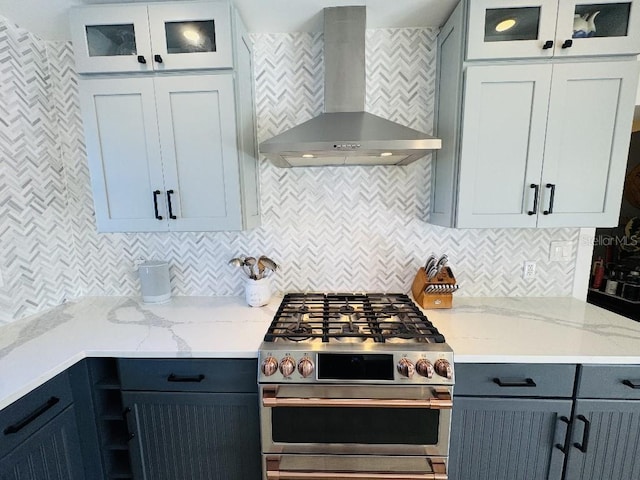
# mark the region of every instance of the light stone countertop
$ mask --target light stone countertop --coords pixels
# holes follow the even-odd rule
[[[174,297],[170,303],[161,305],[146,305],[134,297],[84,297],[48,311],[0,327],[0,410],[85,357],[194,358],[255,358],[264,334],[280,303],[282,297],[274,297],[269,305],[259,308],[248,307],[242,297]],[[449,310],[429,310],[425,312],[453,349],[456,362],[479,363],[585,363],[640,364],[640,323],[625,318],[571,298],[462,298],[454,298],[454,308]]]

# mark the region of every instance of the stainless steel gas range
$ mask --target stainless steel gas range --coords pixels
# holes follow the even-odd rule
[[[409,297],[403,294],[307,294],[285,295],[261,346],[259,354],[260,413],[263,462],[263,479],[315,480],[382,479],[407,480],[447,480],[447,462],[454,378],[453,353],[444,338]]]

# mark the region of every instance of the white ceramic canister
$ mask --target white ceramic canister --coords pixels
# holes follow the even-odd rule
[[[142,299],[144,303],[164,303],[170,301],[171,297],[171,290],[169,276],[169,267],[167,261],[144,261],[138,268],[138,272],[140,280]]]
[[[247,278],[245,282],[245,297],[248,304],[253,307],[258,307],[266,305],[271,300],[271,287],[269,278],[264,278],[257,280]]]

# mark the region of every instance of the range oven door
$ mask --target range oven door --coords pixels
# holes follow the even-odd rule
[[[446,467],[446,459],[437,457],[412,457],[356,455],[330,456],[326,455],[265,455],[264,460],[264,480],[417,480],[447,480]]]
[[[312,385],[260,385],[261,403],[260,407],[262,446],[264,453],[359,455],[446,456],[448,452],[452,402],[450,387],[362,385]]]

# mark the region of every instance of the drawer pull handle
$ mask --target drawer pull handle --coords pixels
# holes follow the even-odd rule
[[[622,383],[628,387],[634,389],[640,389],[640,383],[634,383],[633,381],[629,380],[623,380]]]
[[[162,59],[161,55],[157,54],[155,55],[154,56],[154,60],[158,63],[163,63],[163,59]]]
[[[146,64],[147,62],[144,56],[143,55],[139,55],[137,58],[138,63],[142,64]]]
[[[575,442],[573,445],[583,453],[587,453],[587,449],[588,445],[590,429],[590,423],[588,419],[583,415],[578,415],[576,418],[584,423],[583,437],[581,443]]]
[[[60,400],[58,397],[52,396],[46,402],[24,418],[15,424],[11,425],[4,429],[4,434],[6,435],[13,434],[18,432],[36,419],[58,403]]]
[[[559,444],[555,444],[555,448],[556,448],[566,455],[568,451],[569,435],[570,420],[565,416],[560,416],[559,420],[567,425],[567,429],[565,433],[565,438],[564,445]]]
[[[167,381],[172,382],[176,382],[197,383],[201,382],[205,379],[205,375],[201,374],[197,375],[187,376],[176,375],[172,373],[167,377]]]
[[[553,44],[554,42],[550,40],[548,40],[543,44],[542,49],[549,49],[553,47]]]
[[[502,379],[496,377],[492,381],[501,387],[536,387],[536,384],[531,378],[527,378],[522,381],[518,380],[514,381],[506,381],[508,380],[503,381]]]

